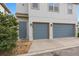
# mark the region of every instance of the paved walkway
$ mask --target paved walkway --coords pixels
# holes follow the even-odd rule
[[[55,51],[51,52],[53,51],[44,53],[33,55],[36,56],[79,56],[79,46],[77,47],[76,47],[65,49]]]
[[[34,55],[48,52],[57,51],[58,50],[70,48],[79,46],[79,38],[57,38],[59,39],[47,40],[37,40],[33,41],[29,51],[27,54],[23,54],[26,55]]]

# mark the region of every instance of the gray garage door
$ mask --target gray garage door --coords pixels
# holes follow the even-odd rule
[[[59,37],[57,38],[62,37],[74,37],[75,35],[75,25],[71,24],[53,24],[53,37],[55,38]]]
[[[26,27],[27,23],[26,22],[20,21],[19,24],[19,38],[22,39],[26,39],[27,35],[27,28],[26,30],[27,25]]]
[[[48,35],[49,31],[48,28],[49,30],[49,26],[46,22],[45,24],[41,23],[34,23],[33,26],[33,39],[48,39],[49,37],[49,33]]]

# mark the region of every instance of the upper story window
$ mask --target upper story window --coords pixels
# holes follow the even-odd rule
[[[54,3],[54,12],[59,12],[59,4],[58,3]]]
[[[32,3],[32,9],[39,9],[39,4],[37,3]]]
[[[24,4],[21,5],[24,6]]]
[[[67,5],[68,9],[68,14],[72,14],[73,7],[71,3],[70,3]]]
[[[59,4],[57,3],[49,3],[49,11],[58,12],[59,12]]]
[[[49,11],[53,11],[53,3],[49,3],[48,6],[49,4]]]

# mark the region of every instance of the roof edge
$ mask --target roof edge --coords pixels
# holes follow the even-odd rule
[[[4,3],[0,3],[1,4],[4,9],[5,7],[5,9],[8,13],[12,13],[11,12]]]

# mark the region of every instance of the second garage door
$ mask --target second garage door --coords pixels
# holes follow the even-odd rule
[[[34,23],[33,26],[33,39],[48,39],[49,37],[49,24],[47,23]]]
[[[53,36],[54,38],[65,37],[74,37],[75,35],[75,25],[73,24],[59,24],[55,23],[54,25],[53,23]]]

